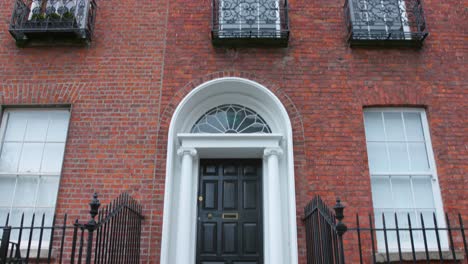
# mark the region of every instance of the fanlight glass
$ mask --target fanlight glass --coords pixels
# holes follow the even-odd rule
[[[225,104],[214,108],[205,113],[195,124],[191,129],[191,133],[268,133],[272,133],[270,128],[263,118],[253,110],[243,106],[235,104]]]

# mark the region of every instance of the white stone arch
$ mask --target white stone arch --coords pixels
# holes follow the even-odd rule
[[[263,158],[264,176],[263,184],[264,222],[264,263],[273,264],[298,264],[296,210],[294,173],[292,126],[286,110],[278,98],[269,90],[260,84],[250,80],[234,77],[226,77],[208,81],[195,88],[182,100],[176,109],[171,120],[168,137],[164,207],[161,254],[161,264],[195,264],[196,246],[198,158]],[[253,110],[263,117],[272,130],[272,134],[189,134],[191,127],[206,111],[223,104],[240,104]]]

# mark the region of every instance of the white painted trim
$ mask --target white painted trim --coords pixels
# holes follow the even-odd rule
[[[202,149],[205,148],[219,148],[223,149],[242,148],[270,148],[279,147],[280,142],[283,137],[281,134],[191,134],[179,133],[177,137],[182,147]]]
[[[281,198],[282,204],[278,205],[278,210],[282,211],[282,228],[276,230],[284,240],[284,263],[293,264],[298,264],[296,210],[293,153],[292,126],[286,110],[279,99],[265,87],[253,81],[235,77],[228,77],[211,80],[195,88],[182,100],[176,109],[171,120],[168,137],[163,223],[161,253],[160,264],[193,264],[191,263],[175,263],[174,254],[187,254],[189,259],[195,262],[196,232],[187,234],[187,239],[191,240],[191,249],[186,252],[177,251],[175,238],[176,222],[177,215],[174,211],[177,206],[178,201],[174,198],[179,189],[178,182],[180,175],[180,160],[176,154],[176,150],[182,145],[199,145],[196,149],[202,154],[203,150],[213,151],[216,146],[206,147],[201,146],[197,141],[213,144],[215,138],[218,138],[217,145],[232,146],[234,140],[245,146],[250,146],[250,150],[258,150],[265,146],[255,145],[253,141],[263,141],[263,144],[270,144],[275,140],[285,154],[279,162],[281,181]],[[274,134],[223,137],[222,135],[211,135],[199,134],[190,136],[186,134],[201,115],[210,109],[225,103],[232,103],[241,104],[254,110],[266,120]],[[187,217],[196,220],[196,193],[197,187],[194,183],[192,193],[186,194],[193,197],[193,208]],[[270,252],[268,243],[270,234],[265,234],[265,263],[269,263]],[[193,171],[196,176],[199,164],[195,161]],[[249,151],[249,148],[237,147],[242,151]],[[269,228],[268,221],[264,221],[265,228]],[[193,231],[196,227],[196,221],[194,221]],[[269,179],[265,179],[265,185]],[[256,156],[256,153],[249,153]]]

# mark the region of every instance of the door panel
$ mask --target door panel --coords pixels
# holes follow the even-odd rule
[[[261,177],[262,173],[261,166],[261,160],[242,159],[238,160],[229,160],[220,159],[216,160],[200,160],[200,167],[197,240],[197,264],[263,264],[263,243]]]
[[[205,191],[204,208],[207,209],[216,209],[217,207],[217,182],[213,181],[206,181],[204,184]]]
[[[216,237],[217,239],[217,223],[210,223],[206,222],[208,223],[203,223],[202,230],[203,238],[202,247],[202,252],[205,254],[216,254],[217,250]]]
[[[237,242],[238,240],[237,235],[238,231],[237,228],[237,223],[223,223],[222,237],[223,245],[223,253],[226,254],[236,254],[237,252]]]
[[[244,223],[243,226],[243,235],[244,233],[243,242],[243,253],[246,255],[253,254],[255,255],[258,251],[258,238],[256,234],[258,233],[257,223]]]
[[[237,181],[234,181],[230,180],[228,181],[224,181],[223,190],[223,209],[226,210],[232,209],[233,210],[237,209]]]
[[[257,190],[258,186],[257,185],[257,181],[253,181],[249,180],[250,181],[244,181],[243,184],[243,189],[244,187],[243,194],[243,205],[244,209],[257,209],[257,201],[258,203],[257,197],[258,195]]]

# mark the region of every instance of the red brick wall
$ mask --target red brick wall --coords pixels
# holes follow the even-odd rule
[[[123,190],[128,190],[143,203],[146,217],[143,238],[143,259],[145,263],[159,263],[164,189],[167,135],[170,119],[177,105],[188,92],[202,82],[222,76],[240,76],[254,80],[273,90],[285,105],[292,120],[294,131],[299,254],[301,264],[305,264],[305,236],[301,216],[302,208],[313,195],[320,193],[331,206],[339,195],[347,207],[345,212],[349,217],[356,212],[368,213],[372,206],[362,113],[363,106],[421,106],[426,108],[445,210],[464,213],[468,218],[467,163],[468,127],[465,120],[468,115],[467,105],[466,34],[466,5],[460,0],[424,0],[424,9],[430,34],[422,49],[352,49],[348,47],[342,12],[343,0],[290,0],[291,41],[286,49],[213,48],[210,38],[211,1],[207,0],[195,1],[174,0],[138,1],[99,1],[94,40],[90,47],[80,48],[65,47],[17,48],[7,31],[8,25],[4,22],[0,36],[0,75],[2,79],[0,105],[71,104],[72,114],[58,202],[58,213],[68,212],[75,216],[86,216],[86,204],[93,190],[102,193],[101,202],[106,203]],[[14,1],[1,1],[0,8],[1,21],[8,21]]]

